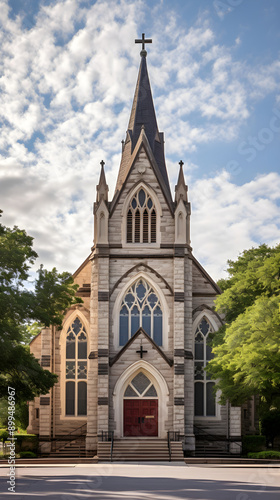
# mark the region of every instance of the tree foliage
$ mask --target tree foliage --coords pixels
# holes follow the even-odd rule
[[[33,238],[27,235],[25,231],[16,227],[12,229],[0,224],[0,375],[0,397],[7,397],[7,389],[9,385],[16,389],[16,397],[18,401],[32,400],[36,395],[46,394],[58,378],[47,370],[42,369],[39,363],[30,352],[29,346],[25,345],[32,333],[32,321],[38,322],[36,328],[33,324],[33,332],[38,330],[39,323],[47,327],[52,324],[61,327],[64,311],[72,304],[83,301],[75,296],[77,286],[69,273],[58,273],[55,268],[51,271],[47,271],[41,266],[38,272],[34,290],[27,289],[27,281],[30,276],[30,269],[38,255],[33,249]]]
[[[212,347],[214,354],[214,359],[207,365],[212,377],[217,379],[217,389],[221,390],[221,401],[230,400],[232,404],[238,405],[254,394],[260,395],[264,406],[268,409],[279,404],[280,388],[280,287],[280,245],[270,248],[264,244],[257,248],[244,251],[235,262],[228,260],[228,268],[229,278],[218,282],[223,291],[216,301],[216,311],[225,317],[225,324],[212,339]]]

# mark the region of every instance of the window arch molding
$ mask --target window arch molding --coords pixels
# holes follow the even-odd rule
[[[158,422],[159,428],[159,437],[164,438],[166,437],[165,423],[168,417],[168,411],[169,389],[165,379],[159,371],[154,366],[142,359],[131,365],[121,374],[114,387],[113,392],[113,404],[116,423],[116,437],[123,437],[123,400],[125,391],[129,383],[138,373],[143,372],[151,381],[154,385],[158,394],[159,416]]]
[[[87,360],[89,355],[90,349],[89,335],[90,329],[89,322],[83,312],[78,309],[74,309],[71,313],[65,320],[61,333],[60,338],[59,344],[60,348],[60,360],[61,373],[60,386],[60,394],[62,413],[61,417],[69,420],[73,419],[78,420],[76,419],[86,420],[88,416],[84,415],[66,415],[66,350],[66,346],[67,332],[69,328],[72,325],[76,318],[78,318],[84,327],[86,331],[87,335]],[[88,366],[87,369],[88,372]],[[87,380],[88,383],[88,377]]]
[[[124,297],[129,289],[137,280],[142,278],[144,280],[153,288],[159,299],[161,303],[163,316],[162,321],[162,344],[161,348],[165,351],[168,347],[168,336],[169,314],[170,314],[166,299],[160,287],[152,280],[150,276],[140,271],[137,275],[135,275],[128,281],[123,285],[116,298],[115,303],[113,309],[113,327],[114,347],[117,351],[122,347],[119,342],[119,317],[121,306],[122,301]]]
[[[203,381],[195,381],[195,364],[196,360],[195,351],[195,339],[197,330],[204,317],[209,324],[212,332],[217,331],[220,327],[222,325],[217,322],[217,318],[207,309],[203,309],[205,310],[200,311],[194,320],[193,325],[193,342],[194,364],[194,384],[204,382],[204,391],[206,391],[206,387],[207,383],[215,383],[215,380],[212,379],[207,381],[206,376]],[[220,420],[221,418],[220,410],[221,406],[218,403],[220,392],[219,390],[216,395],[215,410],[215,416],[211,416],[207,415],[201,416],[194,415],[195,420],[203,420],[207,419],[214,420]],[[204,394],[204,402],[205,400],[206,394]],[[195,400],[194,402],[194,411],[195,409]]]
[[[162,215],[162,209],[157,195],[153,188],[152,188],[144,182],[140,181],[129,191],[125,199],[123,204],[122,215],[122,243],[124,247],[128,247],[141,245],[141,247],[145,246],[154,247],[160,247],[161,238],[160,225],[160,219]],[[153,202],[155,206],[156,214],[156,243],[127,243],[127,214],[131,200],[135,195],[141,188],[149,195]]]

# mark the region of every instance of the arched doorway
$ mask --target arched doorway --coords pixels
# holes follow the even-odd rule
[[[140,436],[145,437],[158,437],[158,395],[155,387],[152,381],[141,371],[128,383],[128,384],[124,393],[123,404],[124,425],[123,434],[126,437]]]

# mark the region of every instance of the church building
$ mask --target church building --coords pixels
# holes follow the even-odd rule
[[[122,155],[114,195],[110,201],[103,160],[94,206],[94,242],[89,256],[73,275],[79,287],[77,295],[83,298],[83,303],[74,305],[66,312],[62,330],[52,327],[44,329],[31,343],[31,350],[42,366],[58,375],[58,381],[48,395],[35,398],[29,405],[29,424],[28,431],[39,435],[42,452],[49,453],[58,447],[52,444],[59,442],[69,447],[74,439],[82,442],[88,456],[114,454],[118,449],[119,457],[129,452],[129,448],[145,449],[146,457],[161,444],[170,450],[170,442],[177,442],[187,456],[198,454],[206,437],[217,446],[232,453],[240,453],[241,427],[241,408],[229,405],[221,406],[213,390],[215,382],[206,375],[205,368],[212,355],[207,337],[222,325],[222,320],[214,310],[214,301],[220,290],[195,257],[191,246],[190,233],[191,208],[183,170],[183,161],[179,162],[177,186],[172,196],[165,159],[163,132],[159,132],[148,73],[145,44],[151,41],[142,36],[141,62],[126,136],[122,144]]]

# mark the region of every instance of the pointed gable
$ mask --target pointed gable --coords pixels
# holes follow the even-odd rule
[[[120,190],[116,191],[113,199],[111,204],[110,211],[112,215],[120,197],[128,180],[130,174],[134,166],[142,152],[144,152],[148,161],[151,166],[157,181],[161,187],[161,190],[171,214],[173,214],[174,209],[174,205],[172,201],[169,185],[167,186],[163,179],[162,174],[159,168],[152,151],[147,137],[144,128],[142,128],[136,145],[132,154],[126,163],[124,173],[124,181],[121,186]]]
[[[150,348],[155,350],[169,366],[173,366],[173,360],[166,356],[164,352],[155,342],[145,331],[141,326],[136,333],[130,338],[126,344],[114,357],[110,359],[110,366],[113,366],[124,354],[128,349],[132,348],[134,353],[135,352],[132,346],[139,337],[141,341],[145,339],[150,344]]]

